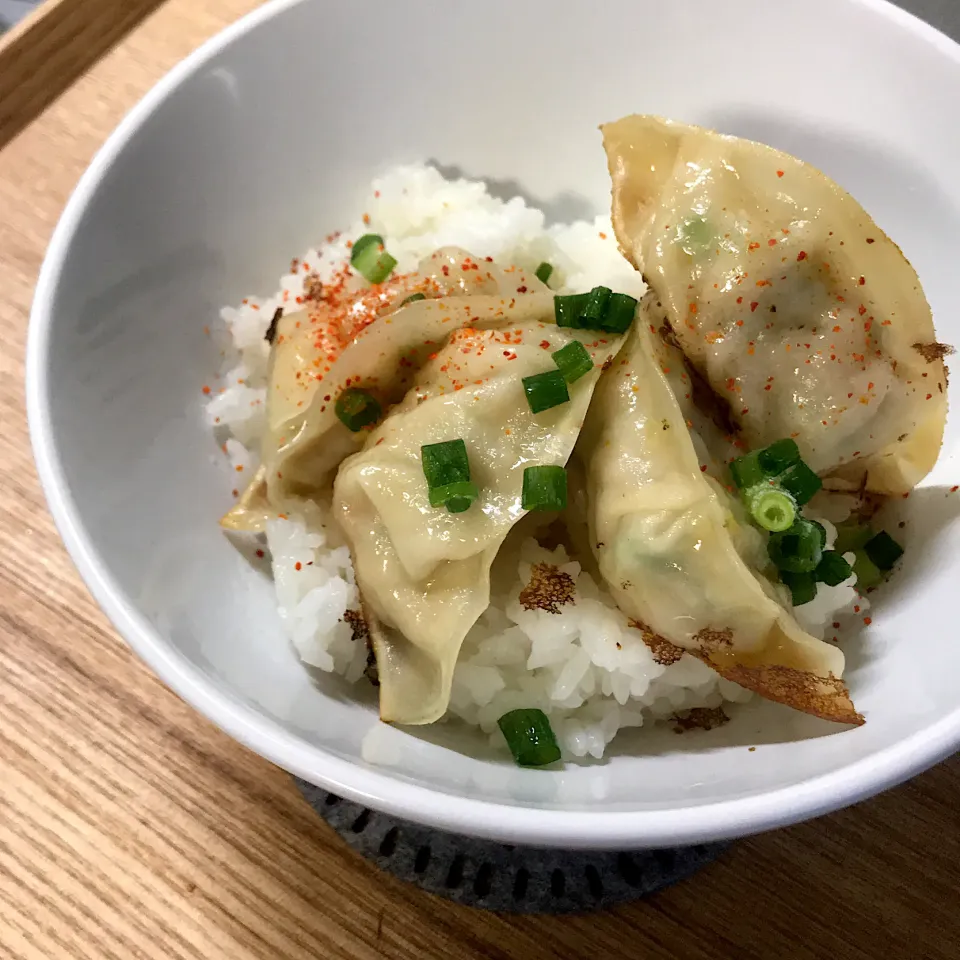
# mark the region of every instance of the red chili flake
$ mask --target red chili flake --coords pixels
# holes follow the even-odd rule
[[[363,222],[366,226],[370,224],[370,217],[368,213],[364,213],[362,217]],[[299,566],[296,568],[299,569]]]
[[[835,629],[839,629],[841,625],[839,621],[834,621],[831,626]]]
[[[859,281],[859,285],[864,286],[866,281],[864,276],[860,276]]]
[[[848,393],[847,395],[848,399],[852,398],[853,397],[853,393]]]
[[[956,485],[955,485],[950,488],[950,492],[952,493],[956,492],[960,490],[960,486]]]
[[[487,262],[493,262],[493,258],[489,256],[488,256],[483,259]]]
[[[752,251],[756,250],[760,248],[760,244],[757,242],[752,242],[748,244],[748,251]]]
[[[302,569],[302,565],[300,561],[295,562],[295,569],[296,571],[300,571]]]
[[[777,245],[778,241],[775,239],[769,239],[768,242],[768,246],[773,247]]]
[[[867,238],[866,241],[869,244],[873,244],[875,241],[875,239],[871,238]]]
[[[444,264],[441,269],[444,276],[449,276],[449,266],[445,264]]]
[[[263,558],[265,555],[263,550],[262,549],[258,549],[254,552],[256,552],[256,556],[259,558]]]
[[[932,394],[927,393],[926,398],[928,400],[932,398]]]
[[[603,232],[599,232],[599,238],[603,240],[607,240],[607,234]]]
[[[737,298],[737,304],[742,304],[743,302],[743,297],[741,296]]]
[[[707,465],[701,465],[700,468],[701,472],[704,472],[704,474],[707,470]]]
[[[696,315],[698,311],[698,307],[696,303],[692,302],[689,305],[689,311],[691,315]]]
[[[759,303],[755,301],[750,303],[751,312],[755,312],[755,311],[759,305]]]
[[[202,388],[202,392],[206,395],[210,395],[211,393],[211,389],[209,386],[205,385]]]
[[[768,384],[763,388],[767,391],[770,391],[772,388],[773,387],[769,384]]]
[[[545,340],[544,340],[540,342],[540,347],[545,350],[549,349],[550,345],[549,341]]]
[[[863,618],[863,623],[867,626],[871,625],[872,621],[872,617],[867,616]]]
[[[782,178],[784,175],[784,171],[782,170],[778,170],[776,171],[778,178]]]
[[[525,284],[524,285],[517,288],[517,292],[520,293],[526,293],[528,289]]]
[[[858,309],[859,315],[861,315],[862,316],[866,314],[867,310],[865,306],[861,304]]]
[[[801,251],[798,253],[797,260],[799,262],[804,260],[807,258],[807,254],[805,251]]]
[[[855,613],[859,613],[861,608],[860,607],[859,605],[855,605],[854,607],[854,611]]]

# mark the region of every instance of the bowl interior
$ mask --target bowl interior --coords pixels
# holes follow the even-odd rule
[[[408,732],[377,725],[374,703],[304,669],[280,632],[270,582],[221,536],[215,520],[230,502],[231,480],[201,414],[201,387],[218,369],[216,342],[202,333],[223,304],[273,290],[291,258],[352,218],[370,178],[394,163],[429,160],[491,183],[501,195],[521,194],[559,220],[591,215],[608,206],[609,188],[597,124],[630,112],[656,112],[772,143],[820,166],[857,197],[914,262],[933,307],[941,340],[960,341],[953,249],[960,232],[960,187],[953,168],[960,151],[960,56],[946,40],[883,4],[833,0],[771,5],[767,0],[579,3],[489,1],[485,6],[377,3],[362,18],[343,5],[308,2],[275,5],[166,83],[126,125],[84,182],[54,243],[39,291],[31,343],[31,411],[40,465],[55,514],[81,570],[126,636],[177,690],[259,751],[312,780],[408,816],[513,839],[590,844],[624,841],[599,826],[598,812],[630,814],[616,821],[638,845],[743,832],[835,806],[896,780],[954,748],[960,725],[960,651],[952,624],[960,533],[956,418],[951,419],[941,462],[925,487],[897,506],[908,551],[903,571],[877,597],[871,627],[848,639],[849,681],[867,725],[845,731],[770,704],[751,705],[720,731],[677,736],[668,730],[619,736],[608,760],[555,772],[522,771],[491,755],[452,724]],[[451,803],[440,795],[506,805],[504,810]]]

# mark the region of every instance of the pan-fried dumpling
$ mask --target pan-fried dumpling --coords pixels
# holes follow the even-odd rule
[[[610,368],[601,377],[577,450],[586,467],[591,540],[601,573],[621,609],[643,630],[645,640],[655,648],[665,642],[692,653],[726,677],[773,700],[834,721],[862,723],[841,680],[845,658],[840,650],[805,633],[776,598],[772,585],[748,567],[735,548],[736,521],[722,489],[704,475],[680,408],[654,355],[649,329],[638,323]]]
[[[348,309],[322,301],[317,307],[282,316],[275,324],[268,379],[267,424],[261,447],[261,465],[253,481],[221,523],[227,529],[262,532],[267,518],[280,511],[299,512],[318,520],[316,502],[328,502],[334,472],[343,459],[363,447],[368,431],[351,432],[336,416],[335,399],[347,387],[364,387],[375,394],[384,407],[400,401],[414,382],[418,370],[455,329],[467,326],[484,328],[502,323],[505,312],[528,315],[527,299],[547,289],[533,274],[476,260],[459,248],[447,247],[424,259],[417,273],[402,276],[398,282],[371,289],[365,298],[347,295]],[[404,298],[415,291],[427,297],[402,306]],[[539,300],[533,312],[543,309]],[[517,287],[527,292],[518,296]]]
[[[491,563],[508,532],[522,518],[521,493],[525,466],[565,464],[576,442],[602,365],[616,353],[620,337],[556,327],[553,321],[553,297],[529,294],[504,311],[499,324],[485,329],[477,325],[458,329],[417,376],[415,385],[366,440],[363,450],[341,464],[334,486],[334,514],[349,543],[366,616],[371,619],[380,686],[380,710],[383,720],[415,724],[432,723],[446,711],[454,667],[463,638],[489,603]],[[455,514],[430,506],[421,460],[421,445],[459,439],[467,445],[472,480],[479,486],[480,497],[466,512]],[[522,377],[555,369],[551,353],[576,340],[584,344],[594,361],[594,369],[569,386],[570,400],[533,416],[523,391]]]
[[[749,448],[761,447],[786,436],[795,438],[807,463],[821,475],[835,472],[880,494],[907,492],[932,468],[940,449],[946,412],[944,348],[936,343],[931,313],[915,272],[902,253],[849,194],[815,168],[768,146],[649,116],[631,116],[602,127],[613,187],[613,221],[622,252],[643,272],[687,358],[723,399]]]

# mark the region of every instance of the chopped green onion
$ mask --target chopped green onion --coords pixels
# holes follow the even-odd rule
[[[779,570],[791,573],[812,573],[820,563],[822,555],[820,532],[812,522],[801,517],[786,531],[772,534],[768,544],[768,554]]]
[[[524,510],[557,511],[565,509],[567,504],[567,477],[565,468],[557,465],[530,466],[524,469],[521,504]]]
[[[574,294],[576,295],[554,296],[555,321],[558,327],[567,328],[580,328],[580,313],[588,298],[589,294]]]
[[[784,472],[779,478],[780,485],[793,496],[797,503],[802,506],[807,503],[822,486],[822,482],[815,472],[802,461],[799,461]]]
[[[834,550],[824,551],[821,560],[815,571],[815,579],[830,586],[836,586],[848,579],[853,571],[851,566],[842,555]]]
[[[781,580],[791,591],[793,606],[800,606],[813,600],[816,595],[817,588],[815,576],[808,572],[794,573],[783,571],[781,575]]]
[[[351,264],[355,264],[358,259],[363,255],[364,251],[370,248],[376,249],[382,247],[384,242],[380,235],[372,234],[366,234],[357,239],[354,243],[351,252]]]
[[[421,458],[423,469],[429,488],[437,488],[470,480],[470,467],[465,442],[461,439],[448,441],[421,446]]]
[[[498,724],[517,764],[521,766],[535,767],[542,766],[559,760],[561,755],[555,736],[547,717],[540,709],[516,709],[505,714],[498,720]]]
[[[363,428],[372,424],[380,418],[382,412],[380,404],[374,396],[367,391],[360,388],[348,388],[341,393],[336,401],[335,412],[340,421],[352,432],[357,432]]]
[[[866,543],[863,549],[868,558],[882,571],[889,571],[904,553],[903,549],[886,531],[881,531]]]
[[[625,332],[633,322],[637,306],[637,300],[629,295],[617,293],[611,293],[609,288],[600,286],[584,294],[555,296],[554,301],[556,323],[560,327],[597,330],[620,335]]]
[[[748,490],[764,481],[767,477],[760,463],[760,451],[753,451],[732,461],[730,465],[730,469],[735,485],[742,491]]]
[[[865,545],[874,535],[872,529],[867,525],[863,525],[852,521],[848,521],[837,525],[837,536],[833,549],[842,554],[862,549]]]
[[[601,329],[606,332],[617,334],[623,334],[628,330],[634,319],[638,301],[629,295],[619,293],[615,293],[610,296],[605,314],[601,322]]]
[[[773,476],[780,474],[790,467],[799,462],[801,458],[799,448],[794,440],[787,438],[778,441],[759,451],[759,459],[761,467],[768,475]]]
[[[384,250],[382,237],[372,234],[368,234],[361,237],[354,243],[351,253],[351,265],[359,272],[372,284],[378,284],[387,279],[397,264],[397,260]]]
[[[402,301],[400,305],[401,307],[413,302],[421,301],[426,299],[426,295],[421,292],[417,292],[407,297]]]
[[[522,383],[531,411],[535,414],[569,401],[569,395],[563,375],[559,370],[555,370],[523,378]]]
[[[785,531],[792,526],[796,518],[796,506],[792,497],[775,486],[762,482],[747,491],[746,499],[749,511],[754,521],[764,529],[773,532]]]
[[[587,300],[581,307],[579,321],[579,326],[584,329],[602,329],[602,321],[606,313],[608,303],[612,292],[609,287],[597,286],[592,289],[587,296]]]
[[[855,553],[855,560],[853,566],[853,571],[856,575],[857,579],[856,585],[858,590],[863,591],[877,586],[883,581],[883,573],[867,555],[863,549],[857,549]]]
[[[434,507],[446,506],[450,513],[457,513],[464,512],[473,502],[479,498],[479,491],[476,484],[471,481],[459,481],[440,486],[431,486],[428,490],[430,505]]]
[[[553,266],[547,262],[542,262],[535,271],[535,275],[542,283],[547,284],[553,272]]]
[[[551,354],[564,379],[568,383],[573,383],[591,370],[594,365],[593,361],[588,352],[581,342],[575,340]]]
[[[818,521],[814,520],[808,521],[816,528],[819,534],[819,538],[821,550],[825,550],[826,544],[827,534],[825,526]]]

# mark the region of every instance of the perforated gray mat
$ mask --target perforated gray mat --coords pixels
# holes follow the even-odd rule
[[[531,913],[563,913],[592,910],[637,899],[686,878],[717,857],[729,845],[714,844],[667,850],[631,852],[570,852],[510,846],[436,831],[381,814],[300,780],[294,781],[313,808],[353,849],[388,873],[428,891],[463,904],[491,910]]]

